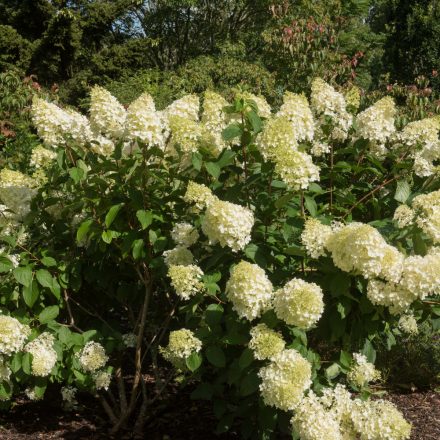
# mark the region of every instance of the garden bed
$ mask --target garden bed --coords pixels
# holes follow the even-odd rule
[[[75,440],[80,439],[96,440],[108,439],[105,416],[94,400],[83,402],[82,410],[71,412],[64,412],[60,407],[60,402],[56,399],[48,399],[43,402],[20,401],[10,412],[0,417],[0,439],[5,440],[67,439]],[[153,440],[186,440],[190,438],[194,440],[213,438],[216,422],[209,403],[192,401],[187,393],[181,393],[170,396],[169,400],[156,408],[158,413],[149,427],[149,438]],[[396,404],[406,417],[414,425],[411,440],[438,440],[440,436],[440,394],[432,391],[406,394],[390,393],[387,398]],[[221,440],[236,439],[240,437],[231,433],[216,437]],[[118,435],[118,439],[131,438]]]

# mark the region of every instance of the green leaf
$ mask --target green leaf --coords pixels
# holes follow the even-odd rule
[[[47,267],[53,267],[57,265],[57,263],[55,259],[51,257],[43,257],[41,260],[42,264],[43,264]]]
[[[361,353],[365,355],[367,357],[368,361],[374,364],[376,359],[376,351],[373,346],[370,340],[368,339],[366,339],[363,347],[361,351]]]
[[[111,243],[113,239],[118,238],[121,234],[122,233],[112,230],[106,230],[102,232],[101,237],[104,242],[108,244],[110,244]]]
[[[116,217],[119,212],[124,205],[124,203],[120,203],[111,207],[107,213],[105,219],[105,224],[107,228],[109,228],[111,224],[112,224]]]
[[[32,308],[39,296],[39,293],[38,284],[34,279],[29,286],[24,286],[23,289],[23,298],[25,303],[28,307]]]
[[[134,241],[132,245],[132,252],[133,258],[137,260],[138,259],[142,257],[144,253],[143,254],[144,247],[144,243],[143,239],[138,239]]]
[[[18,282],[26,287],[30,285],[32,281],[32,271],[31,267],[27,266],[25,267],[18,267],[14,269],[13,273],[14,277],[17,281]]]
[[[281,197],[275,201],[275,207],[279,209],[286,205],[294,196],[295,194],[292,192],[290,192]]]
[[[410,185],[409,185],[407,181],[403,180],[397,182],[396,190],[395,194],[394,199],[400,202],[401,203],[405,203],[406,201],[409,197],[411,193]]]
[[[312,197],[305,195],[307,196],[304,196],[305,207],[306,207],[312,217],[316,217],[317,213],[317,205],[315,201]]]
[[[2,256],[0,256],[0,273],[5,273],[10,271],[14,267],[12,262],[9,258]]]
[[[214,326],[219,324],[222,318],[224,310],[222,306],[219,304],[211,304],[206,308],[205,315],[205,319],[206,323],[210,326]]]
[[[210,175],[216,179],[218,179],[219,176],[221,172],[219,165],[213,162],[208,162],[204,164],[207,171]]]
[[[209,362],[213,365],[219,368],[223,368],[226,364],[226,360],[225,355],[223,351],[220,347],[215,346],[211,346],[206,349],[206,356]]]
[[[25,374],[30,375],[31,375],[31,354],[28,352],[24,354],[22,358],[22,369]]]
[[[192,164],[195,170],[200,171],[202,166],[203,160],[203,159],[202,155],[198,152],[193,152],[191,158]]]
[[[194,400],[206,400],[210,401],[212,399],[213,393],[213,388],[211,384],[207,383],[200,383],[194,390],[189,397]]]
[[[252,350],[248,348],[245,348],[242,353],[239,359],[239,366],[241,370],[243,370],[249,366],[250,365],[251,365],[254,360],[254,356]]]
[[[76,236],[77,242],[81,243],[87,235],[91,226],[93,222],[94,221],[90,219],[83,222],[78,229],[77,232]]]
[[[244,377],[240,384],[240,395],[245,397],[252,394],[258,390],[260,382],[259,378],[255,372],[250,372],[249,374]]]
[[[139,210],[136,212],[136,216],[144,231],[148,226],[152,225],[153,218],[153,214],[151,211]]]
[[[352,358],[351,354],[343,350],[342,349],[340,353],[340,357],[339,361],[342,366],[346,368],[350,368],[352,362]]]
[[[246,116],[251,125],[254,132],[255,133],[257,133],[261,131],[262,127],[262,121],[259,115],[253,110],[252,110],[248,112],[247,111]]]
[[[188,368],[191,372],[195,372],[201,365],[202,361],[202,356],[198,353],[194,352],[187,358],[186,359],[185,363]]]
[[[332,365],[327,368],[326,367],[325,373],[326,377],[330,380],[331,380],[338,376],[340,372],[340,367],[337,363],[333,363]]]
[[[52,275],[45,269],[39,269],[36,273],[36,278],[40,285],[47,288],[52,288],[53,280]]]
[[[83,169],[76,167],[74,167],[69,169],[69,174],[76,184],[80,182],[83,178],[85,174]]]
[[[51,305],[53,306],[49,306],[42,310],[42,311],[39,315],[39,320],[41,324],[46,324],[51,321],[55,319],[58,316],[59,312],[59,307],[55,305]]]
[[[227,127],[223,130],[222,135],[223,139],[228,142],[237,137],[241,136],[242,132],[242,130],[241,126],[237,123],[233,123]]]

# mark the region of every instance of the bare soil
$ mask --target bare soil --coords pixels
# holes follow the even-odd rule
[[[0,414],[0,440],[32,440],[39,439],[94,440],[109,439],[107,420],[98,402],[92,399],[85,397],[81,399],[82,406],[80,410],[71,412],[62,411],[60,400],[55,396],[41,402],[20,401],[8,411]],[[211,411],[210,403],[191,400],[186,392],[173,395],[165,402],[159,403],[155,409],[156,415],[149,424],[145,438],[152,440],[205,440],[209,439],[218,440],[231,440],[240,438],[236,434],[232,433],[216,437],[213,433],[216,426],[216,420]],[[413,425],[411,440],[440,440],[440,394],[433,391],[405,394],[391,393],[385,397],[395,403]],[[119,434],[116,439],[130,439],[127,434]]]

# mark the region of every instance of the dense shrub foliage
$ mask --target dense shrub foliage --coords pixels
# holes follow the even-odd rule
[[[277,438],[278,432],[293,432],[294,439],[353,438],[400,440],[409,438],[411,427],[391,403],[368,399],[382,375],[374,366],[377,346],[385,341],[388,350],[405,340],[400,335],[415,335],[421,322],[438,330],[440,311],[435,296],[440,295],[440,193],[437,175],[440,156],[439,119],[435,116],[396,127],[397,108],[392,98],[386,96],[359,113],[359,92],[355,87],[342,94],[320,78],[313,80],[310,97],[286,92],[281,107],[272,109],[264,97],[241,91],[230,101],[212,91],[184,96],[159,112],[151,96],[145,92],[125,109],[107,90],[97,86],[91,90],[89,117],[36,96],[32,105],[32,119],[42,144],[31,151],[27,174],[6,167],[0,171],[0,198],[2,202],[1,311],[0,328],[1,376],[0,397],[5,407],[22,391],[31,399],[41,399],[49,383],[60,383],[66,407],[75,406],[77,389],[98,395],[116,431],[128,426],[140,433],[161,391],[177,374],[181,380],[198,382],[192,397],[211,400],[219,420],[218,433],[239,425],[242,438]],[[156,375],[155,390],[146,382],[146,372]]]

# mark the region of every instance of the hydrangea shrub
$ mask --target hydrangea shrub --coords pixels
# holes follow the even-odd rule
[[[356,114],[358,106],[347,105],[344,95],[319,78],[313,82],[310,97],[286,92],[281,108],[273,110],[263,97],[242,93],[231,103],[210,90],[202,96],[188,95],[159,111],[148,94],[143,94],[126,109],[106,89],[93,87],[89,117],[35,97],[31,113],[42,144],[30,156],[29,176],[7,169],[0,171],[2,245],[0,267],[2,275],[0,329],[1,380],[0,397],[6,407],[22,391],[31,399],[42,398],[49,383],[59,383],[66,408],[75,408],[77,390],[93,392],[101,401],[116,431],[130,427],[140,433],[166,383],[179,374],[184,380],[198,382],[192,397],[212,400],[220,434],[237,424],[243,438],[275,438],[282,431],[304,440],[356,438],[380,440],[409,439],[411,426],[390,402],[368,399],[381,375],[375,368],[375,338],[385,336],[391,348],[402,331],[416,334],[418,324],[429,319],[438,324],[439,308],[435,296],[440,294],[440,262],[438,212],[440,201],[437,173],[440,148],[438,119],[416,121],[399,130],[394,126],[395,104],[389,97]],[[155,372],[155,391],[150,390],[146,374]]]

